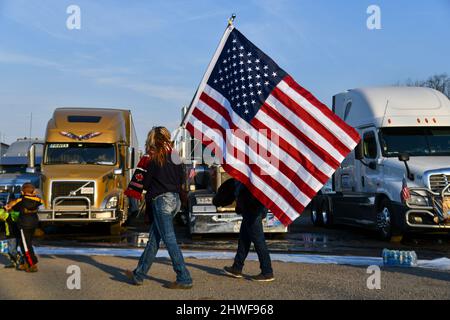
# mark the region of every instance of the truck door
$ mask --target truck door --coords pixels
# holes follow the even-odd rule
[[[360,162],[359,165],[361,168],[360,172],[361,172],[359,184],[360,184],[360,189],[363,193],[370,194],[375,194],[377,191],[379,182],[381,178],[380,176],[381,172],[379,169],[378,161],[379,155],[378,140],[375,128],[371,128],[363,131],[364,161],[363,159],[364,164]]]
[[[382,175],[383,170],[380,170],[379,157],[380,159],[380,151],[378,137],[376,128],[369,128],[364,130],[362,135],[364,150],[364,156],[363,163],[359,160],[360,172],[359,180],[357,183],[359,184],[358,188],[364,196],[362,203],[362,207],[367,207],[361,211],[360,222],[367,225],[375,222],[374,217],[374,210],[375,198],[380,184],[383,178]]]

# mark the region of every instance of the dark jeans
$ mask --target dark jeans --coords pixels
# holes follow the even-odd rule
[[[26,254],[25,247],[22,239],[20,242],[20,245],[22,253],[24,257],[24,259],[29,266],[32,266],[38,263],[38,260],[34,252],[33,245],[33,240],[35,229],[22,229],[24,236],[27,248],[28,248],[29,255]]]
[[[269,253],[265,239],[262,222],[263,211],[261,211],[257,214],[251,214],[249,213],[243,214],[243,218],[240,231],[237,254],[236,254],[233,267],[237,270],[242,271],[246,259],[250,249],[251,243],[253,243],[259,259],[262,274],[267,275],[272,275],[273,271],[271,263],[271,259]]]
[[[161,239],[164,242],[172,261],[173,268],[177,275],[177,282],[181,284],[192,284],[192,280],[189,272],[186,267],[182,253],[177,243],[173,225],[173,218],[179,210],[181,205],[179,195],[175,193],[166,193],[147,203],[147,205],[152,205],[154,221],[150,229],[149,240],[145,249],[134,272],[134,275],[137,281],[142,281],[149,271],[156,257],[160,244]]]

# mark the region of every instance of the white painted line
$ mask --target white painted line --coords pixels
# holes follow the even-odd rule
[[[383,264],[382,258],[374,257],[342,256],[311,255],[309,254],[271,254],[272,261],[276,261],[292,263],[315,264],[329,264],[359,266],[369,266],[373,265],[382,266]],[[126,257],[140,257],[144,249],[97,248],[45,247],[35,247],[36,254],[51,256],[68,256],[72,255],[81,256],[103,256]],[[183,250],[183,254],[185,258],[193,258],[203,260],[234,260],[235,252],[207,251],[197,251]],[[423,268],[450,271],[450,259],[446,258],[432,260],[418,260],[418,267]],[[169,258],[168,251],[163,249],[158,252],[157,258]],[[250,253],[248,259],[252,261],[258,261],[258,256],[254,253]]]

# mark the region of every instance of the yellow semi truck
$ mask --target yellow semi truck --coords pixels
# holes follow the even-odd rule
[[[87,108],[59,108],[54,111],[53,117],[49,120],[46,131],[43,160],[41,166],[41,178],[42,182],[41,191],[45,204],[39,212],[40,222],[47,223],[81,224],[88,223],[101,222],[110,224],[112,233],[117,233],[122,223],[126,221],[129,211],[133,209],[124,193],[130,180],[137,161],[138,143],[132,116],[130,110]],[[35,157],[36,144],[30,148],[28,172],[36,172]]]

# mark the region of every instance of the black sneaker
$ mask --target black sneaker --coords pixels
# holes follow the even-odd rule
[[[251,278],[252,281],[261,282],[271,282],[275,280],[273,274],[269,274],[265,275],[263,274],[259,274],[261,275],[253,276]]]
[[[237,270],[233,267],[224,267],[224,273],[234,278],[243,278],[242,272],[238,270]]]
[[[143,285],[143,281],[141,281],[137,280],[133,272],[129,270],[127,270],[126,269],[125,274],[129,280],[130,280],[133,285],[137,286],[141,286]]]
[[[193,288],[193,284],[183,284],[176,282],[174,282],[166,286],[166,288],[171,289],[175,289],[188,290]]]

